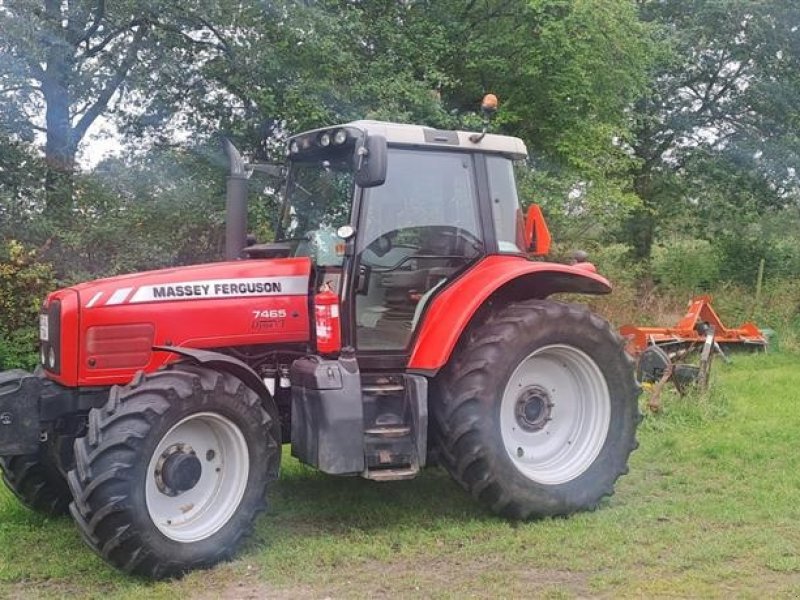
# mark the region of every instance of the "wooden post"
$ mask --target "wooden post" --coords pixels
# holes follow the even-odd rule
[[[759,265],[756,289],[755,300],[751,317],[752,319],[756,318],[757,314],[760,314],[760,305],[763,281],[764,272],[765,264],[765,258],[761,258]]]

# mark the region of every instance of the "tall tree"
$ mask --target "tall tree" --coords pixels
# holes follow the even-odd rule
[[[800,91],[800,6],[792,0],[657,0],[640,0],[643,18],[659,25],[666,49],[652,74],[650,90],[636,106],[637,132],[632,148],[639,160],[632,174],[636,191],[643,204],[630,218],[625,234],[641,259],[649,256],[660,219],[673,218],[676,203],[700,204],[713,186],[724,190],[734,168],[739,179],[745,172],[760,192],[752,197],[759,209],[784,204],[798,184],[796,169],[798,150],[797,124],[800,117],[796,100]]]
[[[568,200],[573,214],[590,215],[597,219],[635,201],[628,182],[631,158],[624,143],[630,139],[630,105],[645,88],[652,43],[648,25],[639,22],[635,5],[628,0],[510,0],[462,1],[330,0],[302,3],[287,0],[255,15],[235,64],[219,62],[215,75],[219,87],[231,94],[235,101],[208,103],[199,97],[192,104],[220,128],[238,130],[252,147],[261,138],[271,139],[292,131],[358,118],[380,118],[447,128],[477,128],[482,124],[476,110],[484,92],[498,93],[502,104],[494,130],[523,137],[529,146],[537,172],[537,195],[547,194],[554,211],[565,211]],[[558,182],[545,190],[543,180]]]
[[[139,112],[147,110],[153,98],[153,90],[189,81],[205,62],[226,51],[226,43],[220,32],[226,25],[217,21],[222,11],[216,3],[198,0],[176,3],[165,0],[126,0],[115,2],[100,0],[3,0],[0,4],[0,113],[0,127],[24,140],[34,140],[36,131],[44,135],[47,170],[47,212],[56,217],[67,218],[72,206],[72,181],[77,151],[89,128],[110,109]]]

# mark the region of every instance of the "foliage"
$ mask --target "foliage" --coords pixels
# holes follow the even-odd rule
[[[718,234],[713,240],[721,255],[721,278],[726,281],[732,281],[751,286],[756,285],[759,263],[764,260],[764,277],[774,280],[790,280],[800,278],[800,242],[795,233],[800,225],[800,220],[793,211],[786,210],[776,214],[768,215]]]
[[[198,0],[178,4],[154,0],[131,0],[109,3],[102,1],[10,0],[0,7],[0,110],[2,129],[25,141],[33,141],[35,132],[44,132],[47,179],[47,210],[55,217],[66,221],[71,215],[75,158],[79,145],[98,118],[113,111],[138,114],[152,112],[152,100],[162,101],[157,110],[165,111],[164,93],[154,94],[154,90],[168,90],[174,104],[186,87],[196,85],[204,64],[228,50],[218,30],[232,24],[229,12],[236,13],[233,2],[220,4]]]
[[[555,179],[562,190],[582,189],[572,201],[586,214],[601,219],[637,203],[626,175],[632,162],[623,142],[630,137],[630,123],[625,110],[646,85],[646,68],[649,63],[649,26],[639,21],[632,3],[623,0],[538,2],[498,0],[483,3],[443,2],[356,2],[329,0],[311,3],[283,2],[253,17],[257,24],[234,62],[210,73],[218,85],[237,98],[234,103],[210,106],[198,97],[197,101],[214,126],[238,133],[241,146],[262,157],[275,156],[276,143],[289,132],[360,118],[413,122],[441,128],[480,128],[476,110],[480,97],[489,90],[499,94],[502,100],[496,130],[522,137],[532,150],[533,165],[542,176]],[[568,212],[563,194],[553,201],[559,212]],[[231,110],[233,105],[245,107],[242,111]]]
[[[19,241],[52,267],[59,285],[106,275],[217,259],[222,253],[225,162],[218,148],[221,135],[230,136],[249,158],[282,161],[284,139],[292,132],[359,118],[392,119],[443,128],[480,129],[477,101],[490,90],[501,98],[493,130],[523,138],[531,158],[516,169],[521,199],[542,204],[562,258],[581,248],[617,283],[616,305],[654,306],[648,298],[736,284],[752,290],[762,258],[768,285],[800,276],[798,160],[800,112],[800,49],[796,42],[800,7],[793,1],[706,0],[488,0],[484,2],[360,0],[165,3],[154,0],[128,0],[111,4],[96,0],[13,0],[0,9],[0,237]],[[118,156],[84,172],[73,172],[75,153],[91,129],[107,121],[119,127],[127,143]],[[270,239],[280,187],[273,181],[252,181],[250,227],[260,240]]]
[[[41,213],[43,206],[43,192],[44,182],[42,161],[28,145],[11,139],[0,132],[0,239],[5,240],[22,237],[26,239],[30,236],[36,236],[35,232],[41,219]]]
[[[719,282],[720,263],[719,257],[711,243],[704,240],[674,238],[661,242],[653,248],[652,261],[652,272],[657,281],[667,287],[675,288],[693,293],[709,290]]]
[[[748,0],[713,0],[699,3],[692,0],[649,0],[642,3],[642,17],[659,28],[665,50],[655,62],[649,90],[635,105],[636,136],[630,145],[640,161],[632,173],[634,187],[644,206],[631,217],[622,235],[634,244],[638,258],[646,258],[660,228],[674,217],[674,204],[691,202],[703,209],[709,197],[719,207],[715,197],[747,211],[759,206],[778,206],[797,201],[798,175],[794,167],[798,158],[797,105],[800,81],[797,76],[800,59],[795,33],[800,22],[800,6],[791,0],[756,2]],[[713,220],[698,221],[697,227],[713,226]]]
[[[178,265],[213,261],[221,257],[224,246],[224,202],[225,188],[223,172],[220,167],[221,151],[205,146],[192,149],[157,149],[142,159],[131,162],[125,159],[110,159],[100,164],[90,178],[82,176],[77,179],[76,192],[77,212],[69,229],[59,231],[63,255],[59,263],[63,279],[73,282],[97,277]]]
[[[0,324],[0,370],[9,368],[20,367],[30,368],[37,361],[33,350],[38,339],[37,318],[43,297],[56,286],[51,266],[40,261],[37,252],[14,240],[7,240],[0,248],[0,313],[2,317]]]

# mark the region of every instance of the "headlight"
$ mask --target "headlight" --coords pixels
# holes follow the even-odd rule
[[[48,359],[47,365],[49,369],[54,370],[56,366],[56,354],[54,348],[51,346],[48,353]]]
[[[324,133],[319,137],[319,142],[320,146],[324,147],[328,147],[330,145],[331,139],[330,134],[328,133]]]
[[[334,144],[340,145],[346,142],[347,138],[347,133],[344,129],[340,129],[335,132],[333,139]]]
[[[293,140],[290,144],[289,146],[289,150],[291,154],[296,154],[298,153],[300,149],[297,141]]]
[[[39,337],[40,341],[45,342],[49,341],[49,315],[45,313],[39,314]]]

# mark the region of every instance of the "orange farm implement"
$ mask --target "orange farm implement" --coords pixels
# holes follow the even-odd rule
[[[672,380],[679,394],[683,394],[688,386],[695,384],[704,389],[708,386],[711,364],[715,351],[727,360],[722,348],[732,349],[737,347],[755,350],[766,349],[767,339],[753,323],[746,323],[735,330],[725,327],[711,305],[711,296],[703,295],[690,300],[686,314],[674,328],[623,326],[620,331],[622,336],[628,339],[627,351],[637,357],[636,378],[642,384],[649,384],[653,387],[648,405],[653,412],[660,410],[660,394],[666,384]],[[685,364],[681,361],[696,349],[700,352],[699,365]]]
[[[689,303],[687,312],[675,327],[642,327],[631,325],[624,325],[620,331],[621,335],[629,340],[627,350],[632,354],[637,356],[652,345],[656,345],[669,352],[685,350],[704,343],[708,332],[712,329],[715,343],[721,348],[746,347],[757,350],[766,349],[767,340],[757,326],[749,322],[737,328],[726,328],[711,305],[711,296],[703,295],[694,298]]]

